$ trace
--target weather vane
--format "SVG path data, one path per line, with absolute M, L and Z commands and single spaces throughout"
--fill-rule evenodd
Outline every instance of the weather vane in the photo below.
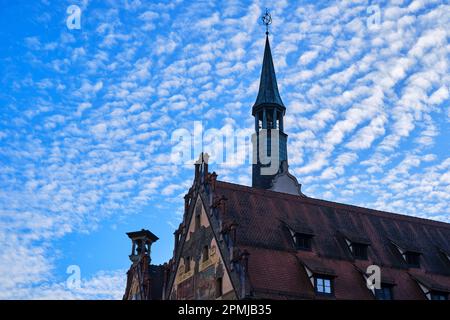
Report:
M 269 33 L 269 25 L 273 24 L 272 23 L 272 18 L 270 13 L 268 9 L 266 8 L 265 14 L 261 17 L 263 23 L 266 27 L 266 35 L 270 34 Z

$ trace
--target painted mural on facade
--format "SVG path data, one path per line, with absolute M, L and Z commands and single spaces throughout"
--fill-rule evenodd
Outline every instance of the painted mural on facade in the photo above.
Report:
M 227 272 L 225 269 L 218 245 L 200 198 L 198 197 L 194 213 L 189 224 L 188 235 L 184 244 L 175 279 L 171 294 L 171 299 L 188 300 L 194 299 L 207 300 L 220 299 L 225 295 L 229 298 L 233 298 L 234 294 L 232 284 Z

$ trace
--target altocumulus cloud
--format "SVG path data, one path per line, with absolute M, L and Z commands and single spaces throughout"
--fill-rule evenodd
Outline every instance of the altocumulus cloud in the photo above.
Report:
M 286 130 L 289 135 L 289 154 L 291 170 L 297 175 L 307 195 L 450 222 L 450 178 L 450 160 L 445 135 L 450 130 L 448 46 L 450 7 L 445 1 L 396 1 L 380 6 L 380 21 L 368 27 L 370 1 L 276 1 L 215 1 L 206 6 L 194 2 L 174 1 L 166 4 L 142 1 L 114 1 L 107 4 L 82 2 L 82 30 L 72 31 L 65 27 L 65 5 L 56 1 L 28 4 L 21 8 L 11 4 L 2 11 L 0 21 L 8 23 L 7 16 L 17 17 L 17 10 L 23 11 L 28 21 L 10 21 L 7 38 L 2 33 L 0 99 L 0 298 L 118 299 L 125 285 L 125 270 L 113 270 L 107 265 L 83 278 L 80 290 L 69 290 L 56 267 L 64 252 L 54 255 L 55 242 L 71 234 L 93 233 L 109 219 L 120 221 L 140 216 L 145 207 L 154 205 L 168 213 L 147 222 L 154 224 L 164 221 L 158 232 L 169 235 L 178 222 L 183 203 L 180 195 L 192 179 L 191 168 L 170 163 L 170 134 L 178 128 L 191 128 L 194 120 L 201 120 L 205 128 L 221 128 L 225 126 L 252 130 L 250 110 L 257 91 L 264 41 L 264 30 L 258 23 L 262 8 L 271 7 L 274 20 L 270 34 L 281 95 L 287 106 Z M 215 165 L 219 178 L 246 184 L 250 183 L 249 165 L 232 166 Z M 21 34 L 15 24 L 28 31 Z

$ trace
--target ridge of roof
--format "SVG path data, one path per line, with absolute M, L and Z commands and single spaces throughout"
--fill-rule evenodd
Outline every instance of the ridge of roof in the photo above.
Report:
M 217 186 L 232 190 L 237 190 L 254 194 L 275 198 L 280 198 L 286 200 L 291 200 L 300 202 L 300 203 L 313 205 L 330 207 L 336 209 L 342 209 L 363 214 L 368 214 L 386 218 L 414 223 L 425 224 L 437 227 L 442 227 L 450 230 L 450 223 L 448 223 L 441 221 L 429 219 L 386 211 L 368 208 L 350 204 L 346 204 L 304 196 L 303 197 L 264 189 L 260 189 L 228 182 L 217 180 Z

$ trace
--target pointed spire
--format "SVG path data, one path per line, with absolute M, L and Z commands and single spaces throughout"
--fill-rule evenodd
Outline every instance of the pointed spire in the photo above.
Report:
M 277 105 L 284 107 L 278 88 L 274 66 L 270 47 L 269 38 L 266 34 L 266 40 L 264 56 L 262 69 L 261 73 L 260 84 L 258 95 L 255 103 L 253 107 L 254 108 L 258 106 L 266 104 Z

